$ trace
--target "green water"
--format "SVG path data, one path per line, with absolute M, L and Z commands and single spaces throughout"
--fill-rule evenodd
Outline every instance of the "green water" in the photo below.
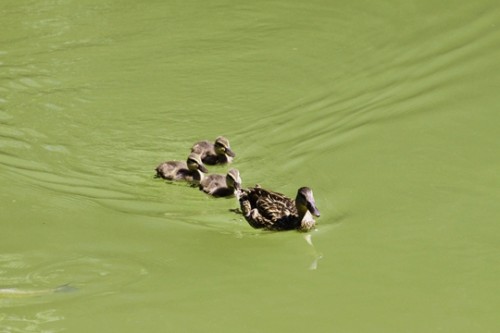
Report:
M 33 297 L 0 296 L 0 332 L 499 332 L 500 224 L 499 128 L 500 116 L 500 8 L 495 0 L 440 2 L 428 1 L 384 2 L 282 1 L 34 1 L 4 0 L 0 6 L 0 287 L 27 291 L 48 290 L 68 284 L 78 290 L 70 293 L 40 293 Z M 169 184 L 153 177 L 155 166 L 166 159 L 185 159 L 193 142 L 227 135 L 237 156 L 232 166 L 240 170 L 244 186 L 260 185 L 293 197 L 300 186 L 312 187 L 320 213 L 317 230 L 310 233 L 312 247 L 299 232 L 271 233 L 253 229 L 239 216 L 228 210 L 238 206 L 234 199 L 213 199 L 183 184 Z M 214 172 L 226 172 L 226 166 L 209 168 Z

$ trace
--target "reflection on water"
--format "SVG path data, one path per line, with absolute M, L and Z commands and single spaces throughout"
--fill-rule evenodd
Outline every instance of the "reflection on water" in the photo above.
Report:
M 311 246 L 313 259 L 309 267 L 310 270 L 314 270 L 318 269 L 318 264 L 319 260 L 323 258 L 323 256 L 320 251 L 319 253 L 318 251 L 314 245 L 312 240 L 312 236 L 311 234 L 307 234 L 303 236 L 307 244 Z

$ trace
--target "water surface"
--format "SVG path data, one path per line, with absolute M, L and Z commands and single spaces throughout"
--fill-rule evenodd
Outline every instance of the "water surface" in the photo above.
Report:
M 189 2 L 43 1 L 7 1 L 0 5 L 0 155 L 1 220 L 0 287 L 40 292 L 68 284 L 78 289 L 70 293 L 46 293 L 25 297 L 0 296 L 0 331 L 5 332 L 142 332 L 146 331 L 227 332 L 299 331 L 330 332 L 493 332 L 498 331 L 500 244 L 498 111 L 500 80 L 499 7 L 494 1 L 456 2 L 452 5 L 429 2 L 351 2 L 343 4 L 324 1 Z M 300 186 L 311 186 L 321 213 L 317 230 L 309 234 L 313 246 L 298 232 L 271 233 L 253 229 L 239 216 L 228 210 L 238 206 L 234 199 L 213 199 L 184 184 L 170 184 L 153 177 L 155 166 L 164 160 L 185 159 L 191 145 L 199 139 L 213 139 L 222 134 L 228 137 L 237 156 L 232 165 L 240 170 L 245 187 L 257 183 L 293 197 Z M 228 169 L 220 165 L 209 170 L 222 173 Z

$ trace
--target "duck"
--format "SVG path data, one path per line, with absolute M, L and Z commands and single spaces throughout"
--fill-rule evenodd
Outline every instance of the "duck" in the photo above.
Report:
M 220 174 L 211 174 L 207 176 L 201 181 L 199 185 L 199 189 L 208 194 L 215 197 L 227 197 L 236 196 L 241 189 L 241 182 L 240 172 L 236 169 L 233 168 L 228 171 L 226 175 Z
M 193 153 L 191 153 L 188 157 L 186 162 L 182 161 L 167 161 L 162 163 L 156 167 L 156 177 L 165 179 L 178 181 L 183 180 L 190 182 L 194 182 L 199 183 L 203 178 L 203 173 L 207 173 L 208 171 L 201 159 L 200 155 Z
M 191 152 L 196 153 L 200 155 L 202 160 L 204 164 L 211 165 L 231 163 L 233 158 L 235 157 L 235 153 L 230 148 L 229 140 L 222 136 L 216 138 L 214 144 L 206 140 L 195 143 L 191 148 Z
M 259 184 L 255 186 L 247 189 L 241 190 L 238 195 L 241 210 L 247 222 L 254 228 L 272 230 L 276 231 L 287 230 L 309 231 L 315 227 L 315 221 L 313 216 L 319 217 L 320 213 L 315 203 L 312 190 L 308 187 L 302 187 L 298 189 L 295 201 L 280 193 L 274 192 L 261 188 Z

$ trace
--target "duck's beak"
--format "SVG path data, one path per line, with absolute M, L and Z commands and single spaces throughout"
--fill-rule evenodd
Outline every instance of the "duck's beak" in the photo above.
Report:
M 320 213 L 316 206 L 314 201 L 308 201 L 307 206 L 308 209 L 310 213 L 317 217 L 320 217 Z
M 235 157 L 235 154 L 228 146 L 225 150 L 225 152 L 228 156 L 233 157 Z
M 204 173 L 208 173 L 208 169 L 202 164 L 198 164 L 198 170 Z

